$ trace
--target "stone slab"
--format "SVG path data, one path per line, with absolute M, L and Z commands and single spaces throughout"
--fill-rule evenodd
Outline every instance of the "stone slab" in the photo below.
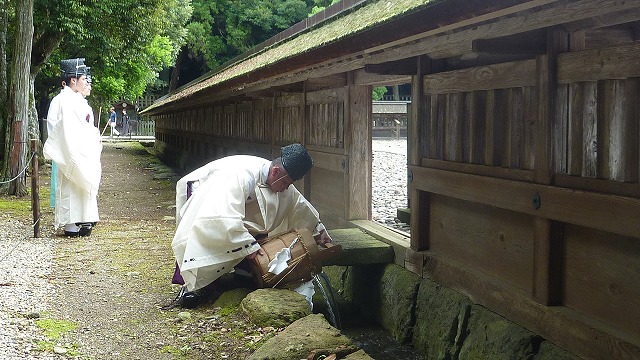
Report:
M 394 263 L 394 252 L 393 247 L 379 240 L 357 228 L 347 228 L 345 229 L 337 229 L 329 230 L 329 233 L 336 244 L 341 244 L 343 251 L 339 254 L 323 261 L 323 265 L 345 265 L 343 266 L 353 265 L 387 263 Z

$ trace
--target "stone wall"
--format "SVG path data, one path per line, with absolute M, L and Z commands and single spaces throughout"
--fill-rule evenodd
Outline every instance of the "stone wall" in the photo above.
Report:
M 356 266 L 328 266 L 324 269 L 341 301 L 339 305 L 340 312 L 345 313 L 344 308 L 349 307 L 349 312 L 355 309 L 363 319 L 378 324 L 392 334 L 401 343 L 410 343 L 427 359 L 533 359 L 537 360 L 548 359 L 566 360 L 579 358 L 524 328 L 483 307 L 473 303 L 471 299 L 453 290 L 444 287 L 428 279 L 423 279 L 395 264 L 376 264 Z

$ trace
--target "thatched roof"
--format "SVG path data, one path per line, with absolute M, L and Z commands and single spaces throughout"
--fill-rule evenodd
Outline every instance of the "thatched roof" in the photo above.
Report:
M 210 87 L 252 72 L 258 69 L 274 65 L 283 60 L 319 48 L 331 42 L 335 42 L 385 22 L 393 18 L 412 11 L 436 0 L 403 0 L 395 1 L 381 0 L 379 1 L 370 1 L 363 5 L 348 10 L 337 16 L 313 28 L 308 29 L 294 37 L 273 45 L 240 61 L 233 64 L 220 71 L 208 74 L 203 80 L 169 95 L 168 97 L 161 99 L 145 110 L 149 112 L 156 108 L 188 97 Z
M 258 51 L 254 49 L 230 64 L 215 70 L 186 86 L 160 99 L 143 112 L 149 114 L 161 113 L 168 106 L 172 108 L 181 108 L 183 103 L 190 103 L 201 97 L 233 91 L 241 91 L 245 85 L 290 72 L 294 72 L 305 66 L 309 68 L 323 61 L 327 61 L 358 52 L 362 53 L 379 46 L 392 43 L 434 28 L 438 28 L 500 8 L 503 8 L 527 1 L 519 0 L 470 1 L 464 0 L 367 0 L 362 1 L 332 17 L 320 22 L 311 21 L 314 25 L 290 37 L 263 48 Z

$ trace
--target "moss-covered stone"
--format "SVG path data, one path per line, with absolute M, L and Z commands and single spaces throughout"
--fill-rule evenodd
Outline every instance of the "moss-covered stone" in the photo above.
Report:
M 344 292 L 344 280 L 346 277 L 346 273 L 350 267 L 346 266 L 339 266 L 336 265 L 332 266 L 323 266 L 323 271 L 328 278 L 332 286 L 338 293 L 343 294 Z
M 433 281 L 426 279 L 421 282 L 418 293 L 416 305 L 416 321 L 413 334 L 412 343 L 421 353 L 426 354 L 428 359 L 451 359 L 464 340 L 466 333 L 466 323 L 468 319 L 471 303 L 467 298 L 452 290 L 438 285 Z
M 395 264 L 389 264 L 384 267 L 384 271 L 381 279 L 380 298 L 380 306 L 375 313 L 377 321 L 395 337 L 395 339 L 401 343 L 406 343 L 410 342 L 415 321 L 415 302 L 419 286 L 421 280 L 419 276 L 406 270 Z
M 319 359 L 334 353 L 341 358 L 358 350 L 348 338 L 340 333 L 340 331 L 330 325 L 322 315 L 318 314 L 314 314 L 302 318 L 294 322 L 283 331 L 267 341 L 250 356 L 247 360 L 261 360 L 265 359 L 274 360 L 309 359 Z
M 460 350 L 459 359 L 493 359 L 498 360 L 502 359 L 506 360 L 519 359 L 531 359 L 538 349 L 543 339 L 520 326 L 478 305 L 474 305 L 471 310 L 468 327 L 469 333 L 464 342 Z
M 233 289 L 225 292 L 221 294 L 219 298 L 214 302 L 213 306 L 216 307 L 226 308 L 231 307 L 239 307 L 241 302 L 247 295 L 253 291 L 252 289 L 242 288 L 236 288 L 238 289 Z
M 277 328 L 285 327 L 297 320 L 311 314 L 310 304 L 305 297 L 291 290 L 267 288 L 256 290 L 248 294 L 240 303 L 240 307 L 243 312 L 253 324 L 263 327 L 270 326 Z
M 359 350 L 355 352 L 344 357 L 344 360 L 373 360 L 373 358 L 368 355 L 364 350 Z

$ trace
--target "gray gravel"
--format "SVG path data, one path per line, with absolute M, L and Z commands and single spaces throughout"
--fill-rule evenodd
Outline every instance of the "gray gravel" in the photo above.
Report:
M 48 279 L 51 271 L 55 240 L 47 238 L 32 238 L 33 232 L 31 225 L 11 218 L 4 213 L 0 219 L 0 276 L 0 353 L 2 359 L 56 359 L 56 354 L 46 354 L 35 351 L 37 341 L 45 339 L 35 324 L 41 313 L 47 310 L 49 297 L 54 291 L 53 286 Z
M 377 138 L 372 141 L 373 162 L 372 167 L 372 220 L 392 227 L 405 232 L 409 232 L 407 224 L 401 223 L 396 217 L 398 208 L 405 208 L 408 206 L 407 201 L 407 139 L 389 139 Z

